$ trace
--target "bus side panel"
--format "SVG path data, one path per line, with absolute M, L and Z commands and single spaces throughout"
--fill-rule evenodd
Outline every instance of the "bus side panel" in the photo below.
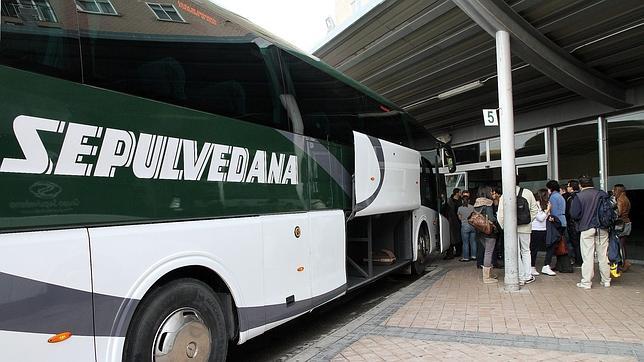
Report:
M 90 263 L 87 233 L 85 229 L 5 234 L 0 234 L 0 334 L 2 361 L 70 361 L 77 360 L 94 361 L 94 347 Z M 60 332 L 70 332 L 72 337 L 60 343 L 48 343 L 49 338 Z
M 314 298 L 330 292 L 336 291 L 334 297 L 343 292 L 346 284 L 346 249 L 344 213 L 340 210 L 311 213 L 310 229 L 311 239 L 311 262 L 312 284 L 312 294 Z
M 265 309 L 264 314 L 267 322 L 271 323 L 293 315 L 292 310 L 298 309 L 302 312 L 310 309 L 311 287 L 310 256 L 310 243 L 312 235 L 310 231 L 308 214 L 302 213 L 287 216 L 276 215 L 261 217 L 264 257 L 263 262 L 264 294 L 262 304 L 274 306 L 271 310 Z
M 89 229 L 91 243 L 93 276 L 96 303 L 111 297 L 111 302 L 96 306 L 97 354 L 99 361 L 118 360 L 131 316 L 138 303 L 155 282 L 168 273 L 182 267 L 196 265 L 211 269 L 222 278 L 230 290 L 238 311 L 240 336 L 240 343 L 264 332 L 267 327 L 272 327 L 344 293 L 345 288 L 343 214 L 339 209 L 313 212 L 240 218 L 94 228 Z M 287 304 L 286 297 L 294 296 L 294 304 Z M 300 237 L 295 236 L 298 225 Z
M 0 188 L 11 190 L 0 203 L 0 229 L 10 228 L 18 230 L 56 226 L 149 222 L 153 221 L 237 216 L 304 211 L 308 209 L 307 154 L 275 129 L 115 92 L 0 66 L 0 80 L 12 87 L 0 87 L 0 163 L 5 165 L 0 171 Z M 133 161 L 123 166 L 114 167 L 112 175 L 97 174 L 97 164 L 102 154 L 110 154 L 111 149 L 102 146 L 108 133 L 115 134 L 124 131 L 131 136 L 133 157 L 146 155 L 151 146 L 150 137 L 156 136 L 181 147 L 161 154 L 155 161 L 159 172 L 147 175 L 136 174 Z M 255 166 L 264 176 L 233 180 L 230 176 L 223 181 L 216 173 L 228 167 L 216 165 L 229 157 L 234 150 L 240 151 L 240 171 L 250 174 Z M 80 165 L 88 167 L 86 173 L 70 176 L 58 168 L 63 145 L 73 148 L 81 160 Z M 35 145 L 35 156 L 44 156 L 44 165 L 50 162 L 50 169 L 40 171 L 37 157 L 30 157 L 27 161 L 15 130 L 16 125 L 27 131 L 29 145 Z M 203 156 L 200 178 L 192 167 L 192 177 L 186 173 L 184 156 L 190 150 L 193 157 Z M 87 137 L 85 148 L 97 147 L 92 151 L 77 149 L 81 141 L 74 140 L 73 133 L 86 128 L 100 130 L 96 136 Z M 176 156 L 177 162 L 165 162 L 166 171 L 175 176 L 163 176 L 161 171 L 164 159 L 172 160 Z M 8 162 L 20 162 L 23 170 L 7 169 Z M 207 145 L 217 145 L 218 150 L 208 149 Z
M 121 299 L 115 308 L 97 306 L 96 333 L 98 337 L 112 337 L 109 342 L 102 341 L 97 352 L 99 361 L 111 360 L 121 354 L 120 350 L 133 310 L 152 285 L 164 275 L 181 267 L 197 265 L 212 269 L 226 282 L 238 307 L 263 305 L 263 252 L 260 217 L 220 220 L 196 221 L 96 228 L 89 229 L 93 259 L 92 268 L 95 294 L 105 297 L 109 296 Z M 240 323 L 264 325 L 263 321 L 244 321 Z

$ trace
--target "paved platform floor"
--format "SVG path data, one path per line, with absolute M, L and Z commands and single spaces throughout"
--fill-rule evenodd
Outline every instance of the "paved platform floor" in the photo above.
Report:
M 607 289 L 595 283 L 590 291 L 575 287 L 580 278 L 580 268 L 571 274 L 539 275 L 535 283 L 524 286 L 518 293 L 504 292 L 501 271 L 499 284 L 485 285 L 481 282 L 481 273 L 472 262 L 465 263 L 452 260 L 439 262 L 431 272 L 409 286 L 397 292 L 365 314 L 320 340 L 291 359 L 297 361 L 314 360 L 352 361 L 441 360 L 519 360 L 523 361 L 552 360 L 575 361 L 644 361 L 644 265 L 635 265 Z

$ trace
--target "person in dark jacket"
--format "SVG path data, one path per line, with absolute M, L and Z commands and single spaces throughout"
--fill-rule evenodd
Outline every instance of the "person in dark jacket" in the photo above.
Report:
M 452 259 L 454 255 L 459 253 L 462 247 L 461 232 L 461 223 L 457 213 L 458 207 L 460 207 L 462 203 L 461 199 L 461 189 L 456 187 L 448 200 L 447 200 L 445 212 L 448 220 L 450 232 L 450 238 L 451 244 L 446 254 L 445 259 Z
M 582 262 L 582 258 L 580 246 L 580 233 L 577 229 L 576 221 L 570 216 L 570 209 L 573 201 L 580 189 L 578 180 L 573 179 L 568 181 L 566 188 L 567 192 L 563 195 L 566 202 L 567 231 L 569 252 L 570 260 L 577 266 L 581 266 Z
M 502 268 L 503 266 L 502 261 L 504 257 L 503 253 L 504 249 L 504 237 L 502 232 L 499 232 L 496 244 L 494 249 L 493 256 L 493 264 L 494 268 Z M 492 188 L 492 198 L 494 202 L 493 206 L 493 210 L 496 217 L 498 210 L 499 206 L 499 202 L 502 195 L 502 186 L 496 186 Z
M 566 205 L 564 197 L 560 193 L 560 186 L 558 182 L 554 180 L 549 180 L 546 185 L 549 195 L 549 201 L 547 211 L 549 216 L 547 226 L 548 235 L 557 234 L 556 240 L 549 240 L 547 235 L 546 246 L 546 260 L 544 261 L 544 265 L 541 271 L 544 274 L 551 276 L 557 275 L 555 274 L 550 265 L 556 243 L 558 242 L 561 235 L 565 230 L 567 224 L 566 221 L 565 211 Z M 553 221 L 558 223 L 557 230 L 550 232 Z
M 597 216 L 597 209 L 600 195 L 605 194 L 605 192 L 594 188 L 592 178 L 585 176 L 579 178 L 581 190 L 573 200 L 570 212 L 572 218 L 576 220 L 578 229 L 581 233 L 580 244 L 583 261 L 582 268 L 582 276 L 581 281 L 576 286 L 583 289 L 591 289 L 594 273 L 594 255 L 596 251 L 598 260 L 602 286 L 609 287 L 611 282 L 609 261 L 607 253 L 609 240 L 608 230 L 600 228 L 599 222 Z
M 555 249 L 565 229 L 561 226 L 561 220 L 557 216 L 553 215 L 548 215 L 546 223 L 546 238 L 545 242 L 546 246 L 546 255 L 544 261 L 544 266 L 541 273 L 552 276 L 556 275 L 556 273 L 552 272 L 550 266 L 552 258 Z M 550 273 L 547 273 L 543 271 L 547 268 Z

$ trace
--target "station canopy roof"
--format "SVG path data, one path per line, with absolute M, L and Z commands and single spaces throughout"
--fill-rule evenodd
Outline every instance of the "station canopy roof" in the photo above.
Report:
M 511 34 L 514 105 L 517 114 L 577 99 L 585 98 L 616 109 L 630 108 L 628 90 L 644 83 L 644 0 L 467 0 L 385 0 L 317 50 L 314 55 L 393 101 L 411 113 L 429 131 L 444 131 L 482 123 L 482 108 L 498 108 L 494 30 L 502 28 Z

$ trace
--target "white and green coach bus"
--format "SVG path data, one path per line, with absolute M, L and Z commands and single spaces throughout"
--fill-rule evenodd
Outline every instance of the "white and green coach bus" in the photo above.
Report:
M 244 20 L 203 0 L 170 0 L 160 3 L 129 0 L 2 0 L 0 39 L 0 361 L 212 361 L 225 359 L 229 342 L 239 344 L 394 270 L 422 271 L 429 254 L 442 252 L 449 244 L 443 219 L 436 213 L 440 200 L 438 172 L 416 150 L 443 147 L 402 109 L 317 60 L 300 53 Z

